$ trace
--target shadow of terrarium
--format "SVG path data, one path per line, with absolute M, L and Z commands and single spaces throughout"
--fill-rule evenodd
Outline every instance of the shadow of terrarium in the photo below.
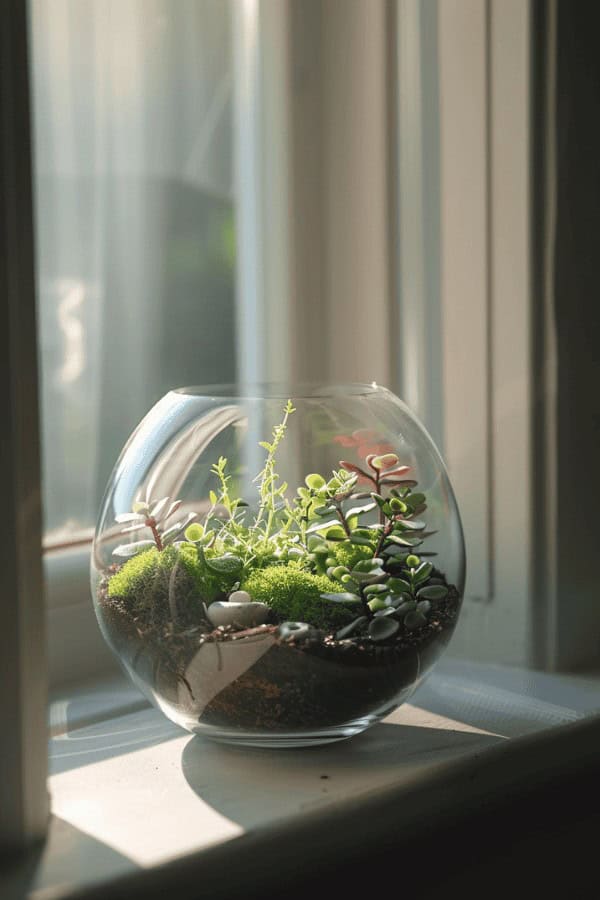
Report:
M 381 723 L 346 742 L 284 751 L 255 748 L 249 749 L 216 743 L 201 736 L 192 737 L 185 746 L 182 756 L 182 771 L 190 787 L 210 806 L 244 828 L 253 828 L 334 802 L 338 802 L 412 777 L 421 772 L 427 763 L 437 763 L 484 750 L 504 740 L 499 736 L 454 730 Z

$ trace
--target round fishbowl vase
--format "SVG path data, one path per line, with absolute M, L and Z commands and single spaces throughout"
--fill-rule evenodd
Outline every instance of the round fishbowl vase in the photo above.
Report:
M 153 407 L 130 437 L 110 477 L 100 513 L 92 553 L 92 590 L 97 617 L 104 637 L 136 685 L 172 720 L 190 731 L 221 741 L 254 746 L 303 746 L 349 738 L 380 720 L 408 698 L 445 649 L 457 623 L 464 583 L 464 543 L 456 502 L 442 459 L 422 424 L 391 391 L 372 385 L 340 385 L 331 387 L 187 388 L 171 391 Z

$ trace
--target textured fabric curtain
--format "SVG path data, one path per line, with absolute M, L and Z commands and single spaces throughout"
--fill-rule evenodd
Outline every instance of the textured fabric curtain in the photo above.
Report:
M 232 61 L 230 4 L 221 0 L 32 0 L 30 8 L 34 106 L 39 321 L 42 373 L 43 466 L 47 531 L 60 538 L 93 524 L 101 491 L 121 446 L 144 413 L 167 389 L 185 384 L 235 380 L 234 288 L 235 248 L 232 160 Z

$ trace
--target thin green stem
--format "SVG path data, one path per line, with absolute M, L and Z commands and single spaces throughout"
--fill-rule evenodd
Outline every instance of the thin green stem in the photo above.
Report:
M 289 400 L 284 410 L 284 415 L 281 423 L 275 426 L 272 433 L 272 443 L 268 445 L 268 451 L 264 466 L 260 474 L 260 484 L 259 491 L 261 500 L 254 525 L 255 529 L 259 527 L 266 511 L 267 519 L 264 531 L 265 538 L 269 537 L 271 533 L 275 511 L 275 500 L 277 493 L 275 485 L 277 478 L 275 466 L 276 453 L 286 431 L 289 416 L 294 410 Z

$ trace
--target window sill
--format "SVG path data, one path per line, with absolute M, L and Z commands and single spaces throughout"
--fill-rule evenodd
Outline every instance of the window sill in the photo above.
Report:
M 350 741 L 305 751 L 242 751 L 195 738 L 170 723 L 121 678 L 56 697 L 51 704 L 50 781 L 52 816 L 47 844 L 0 879 L 2 897 L 55 898 L 90 887 L 246 836 L 265 834 L 275 825 L 283 828 L 324 815 L 385 792 L 411 788 L 463 761 L 475 762 L 506 741 L 586 717 L 598 708 L 598 687 L 591 680 L 446 660 L 408 703 L 366 733 Z

